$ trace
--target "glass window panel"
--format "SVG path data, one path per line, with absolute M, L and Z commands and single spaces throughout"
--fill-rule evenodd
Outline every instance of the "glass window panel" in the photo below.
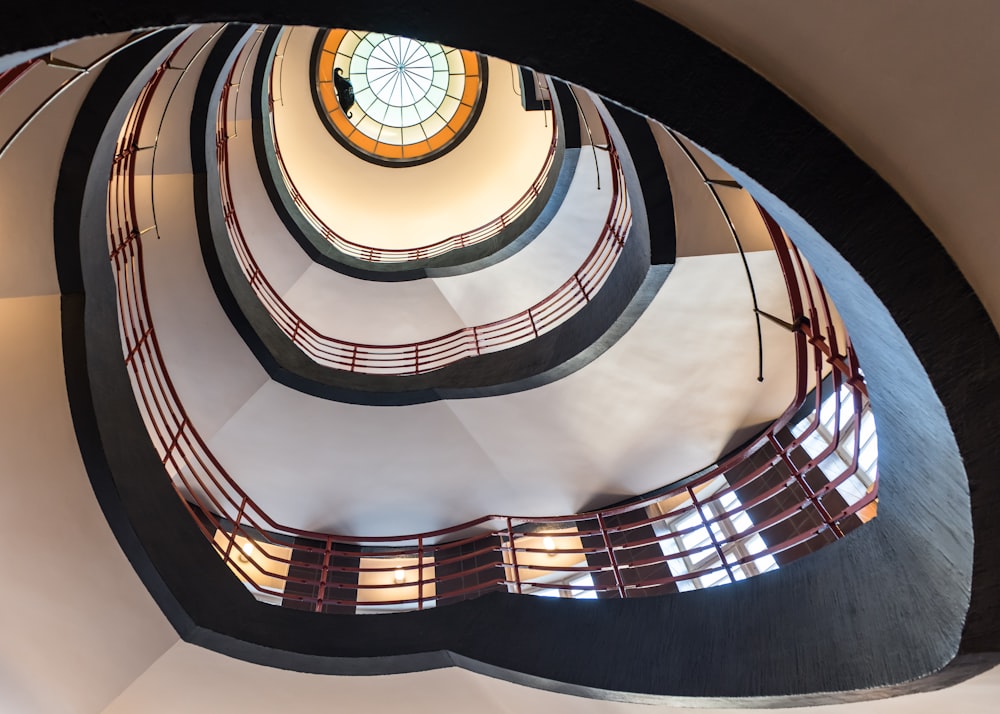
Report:
M 817 429 L 802 441 L 802 448 L 812 457 L 816 457 L 826 449 L 829 445 L 829 440 L 824 437 Z
M 380 33 L 368 33 L 362 37 L 354 51 L 353 56 L 365 61 L 370 56 L 376 45 L 380 43 L 385 36 Z
M 867 410 L 862 413 L 861 424 L 859 431 L 862 442 L 863 443 L 867 442 L 875 433 L 875 422 L 873 414 Z
M 397 145 L 401 144 L 401 140 L 402 138 L 400 129 L 398 127 L 394 127 L 387 125 L 383 125 L 381 135 L 378 140 L 383 143 Z
M 836 489 L 849 506 L 861 500 L 866 494 L 866 486 L 856 475 L 849 478 Z
M 701 578 L 701 586 L 706 588 L 730 582 L 728 574 L 724 569 L 707 574 Z
M 874 473 L 876 469 L 878 454 L 878 449 L 877 438 L 872 438 L 861 450 L 859 454 L 859 465 L 868 477 L 869 482 L 873 481 Z
M 445 87 L 433 86 L 429 88 L 425 98 L 432 106 L 436 108 L 440 107 L 446 96 L 445 91 L 446 93 Z
M 446 56 L 450 73 L 464 76 L 466 70 L 464 65 L 464 61 L 460 51 L 456 49 L 457 50 L 451 50 L 446 53 Z
M 414 126 L 409 126 L 401 128 L 401 140 L 404 145 L 410 145 L 425 141 L 426 138 L 419 124 Z
M 820 463 L 820 469 L 829 480 L 834 480 L 845 472 L 847 465 L 843 459 L 838 453 L 835 452 L 826 459 Z
M 733 525 L 736 532 L 743 532 L 752 528 L 753 524 L 749 516 L 744 512 L 740 512 L 732 516 L 730 520 Z
M 838 394 L 831 394 L 823 400 L 820 411 L 820 420 L 823 425 L 832 431 L 833 421 L 836 415 L 836 409 L 838 401 Z
M 413 105 L 401 107 L 401 112 L 400 125 L 404 127 L 410 127 L 419 124 L 421 118 L 417 110 Z M 423 136 L 421 132 L 421 139 Z
M 447 96 L 442 101 L 438 113 L 446 120 L 451 120 L 460 104 L 459 99 Z
M 342 39 L 337 49 L 338 53 L 349 57 L 354 54 L 357 47 L 361 40 L 361 37 L 357 34 L 353 32 L 348 32 Z
M 350 59 L 338 53 L 335 58 L 334 64 L 333 65 L 334 69 L 339 68 L 342 70 L 345 75 L 350 74 Z
M 436 106 L 425 97 L 416 102 L 413 108 L 418 118 L 418 121 L 422 122 L 432 116 L 433 116 Z
M 367 146 L 360 138 L 362 134 L 385 145 L 411 145 L 417 153 L 404 155 L 408 159 L 423 152 L 435 151 L 448 141 L 442 133 L 456 115 L 466 86 L 465 77 L 466 63 L 462 52 L 433 43 L 380 33 L 347 31 L 328 37 L 329 51 L 336 52 L 333 62 L 343 70 L 352 83 L 355 95 L 355 114 L 351 122 L 360 128 L 359 145 L 364 151 L 399 159 L 398 154 Z M 421 150 L 417 146 L 431 136 L 437 136 L 437 142 Z M 469 121 L 470 112 L 464 108 L 461 123 Z M 458 136 L 460 126 L 453 126 L 448 136 Z
M 405 110 L 410 110 L 415 102 L 419 97 L 415 95 L 415 88 L 409 77 L 405 73 L 401 73 L 396 81 L 396 91 L 393 96 L 398 98 L 397 104 Z M 402 122 L 404 126 L 410 123 L 406 118 L 408 116 L 404 110 Z M 414 112 L 413 116 L 416 116 Z
M 387 113 L 389 109 L 388 105 L 376 98 L 375 99 L 372 93 L 373 100 L 367 110 L 372 119 L 380 123 L 385 123 Z
M 448 95 L 457 99 L 461 99 L 465 83 L 465 75 L 451 75 L 449 79 L 449 83 L 447 91 Z
M 438 114 L 434 113 L 426 118 L 422 123 L 424 131 L 428 137 L 435 135 L 444 128 L 445 122 Z
M 848 389 L 846 396 L 841 402 L 840 425 L 842 430 L 850 428 L 854 420 L 853 394 Z

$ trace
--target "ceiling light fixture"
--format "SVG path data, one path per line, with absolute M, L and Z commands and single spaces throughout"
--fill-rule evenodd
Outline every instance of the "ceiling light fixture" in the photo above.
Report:
M 550 536 L 545 536 L 542 542 L 544 549 L 550 552 L 550 553 L 555 550 L 555 543 L 554 539 Z
M 400 583 L 404 582 L 405 578 L 405 571 L 401 568 L 397 568 L 394 572 L 394 579 L 396 583 Z

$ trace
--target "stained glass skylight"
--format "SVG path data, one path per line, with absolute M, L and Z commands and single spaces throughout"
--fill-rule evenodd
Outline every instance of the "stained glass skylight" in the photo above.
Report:
M 381 33 L 330 29 L 317 43 L 316 80 L 320 101 L 335 135 L 354 152 L 383 163 L 402 164 L 423 162 L 448 150 L 464 137 L 476 120 L 484 98 L 486 81 L 485 62 L 477 54 L 434 43 Z M 337 71 L 352 84 L 355 104 L 345 113 L 337 99 L 334 76 Z

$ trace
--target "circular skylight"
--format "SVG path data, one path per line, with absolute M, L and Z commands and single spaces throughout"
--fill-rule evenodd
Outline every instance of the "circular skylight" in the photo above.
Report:
M 413 106 L 425 97 L 433 84 L 434 70 L 430 52 L 440 55 L 444 52 L 440 45 L 426 45 L 407 38 L 392 36 L 385 39 L 375 47 L 368 59 L 365 78 L 377 100 L 391 107 L 398 108 Z M 425 119 L 433 112 L 434 106 L 427 102 L 419 119 Z M 447 89 L 447 81 L 439 81 L 437 87 Z M 398 126 L 406 125 L 401 120 Z
M 322 105 L 336 136 L 354 152 L 383 163 L 395 165 L 425 161 L 449 149 L 460 141 L 475 122 L 484 99 L 485 63 L 477 54 L 434 43 L 381 33 L 340 30 L 330 30 L 319 39 L 316 83 Z M 349 80 L 354 94 L 354 103 L 345 114 L 339 100 L 334 76 L 335 72 Z

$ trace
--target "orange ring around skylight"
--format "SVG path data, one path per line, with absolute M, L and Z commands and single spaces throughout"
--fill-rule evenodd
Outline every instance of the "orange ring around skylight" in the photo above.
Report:
M 487 70 L 485 59 L 476 53 L 427 42 L 378 33 L 338 29 L 331 29 L 320 35 L 316 45 L 313 66 L 317 106 L 328 127 L 340 143 L 357 155 L 381 164 L 396 166 L 424 163 L 448 151 L 464 138 L 477 120 L 485 97 Z M 356 101 L 346 114 L 340 106 L 333 79 L 337 67 L 353 82 Z

